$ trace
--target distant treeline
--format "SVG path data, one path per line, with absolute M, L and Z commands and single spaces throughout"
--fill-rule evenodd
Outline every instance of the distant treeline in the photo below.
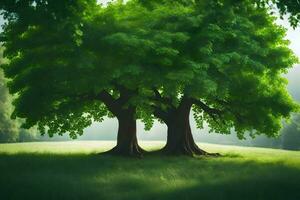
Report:
M 31 141 L 35 139 L 36 137 L 36 132 L 33 130 L 27 130 L 20 128 L 21 121 L 19 120 L 12 120 L 10 117 L 12 113 L 13 108 L 12 103 L 12 98 L 9 94 L 8 90 L 6 86 L 6 82 L 2 69 L 0 69 L 0 142 L 16 142 Z M 0 49 L 0 64 L 4 62 L 6 61 L 2 58 L 2 49 Z

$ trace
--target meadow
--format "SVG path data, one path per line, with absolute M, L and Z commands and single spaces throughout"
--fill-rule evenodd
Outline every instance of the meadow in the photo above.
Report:
M 171 157 L 148 154 L 143 159 L 115 157 L 98 154 L 114 146 L 114 142 L 102 141 L 78 141 L 76 142 L 45 142 L 5 144 L 0 144 L 0 200 L 39 199 L 48 200 L 52 199 L 77 200 L 81 199 L 92 200 L 159 200 L 176 199 L 180 200 L 197 199 L 214 199 L 218 200 L 225 199 L 254 200 L 275 199 L 300 200 L 300 152 L 270 149 L 217 145 L 199 143 L 200 147 L 208 151 L 221 153 L 222 157 Z M 164 144 L 161 142 L 141 142 L 142 146 L 149 150 L 154 150 L 159 148 Z

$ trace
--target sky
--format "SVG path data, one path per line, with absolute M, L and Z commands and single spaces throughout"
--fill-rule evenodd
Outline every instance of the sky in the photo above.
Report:
M 100 123 L 95 123 L 90 127 L 85 130 L 85 134 L 80 139 L 99 139 L 99 134 L 103 135 L 102 139 L 116 139 L 116 136 L 118 124 L 116 119 L 107 119 Z M 144 127 L 142 123 L 138 122 L 138 139 L 144 139 L 165 140 L 166 136 L 167 128 L 166 126 L 157 122 L 155 123 L 153 128 L 149 131 L 144 131 Z M 296 55 L 300 58 L 300 28 L 294 29 L 290 27 L 287 19 L 285 18 L 284 20 L 278 19 L 277 22 L 280 25 L 284 26 L 287 30 L 286 39 L 290 40 L 290 48 L 294 51 Z M 300 101 L 300 65 L 295 65 L 292 69 L 291 68 L 286 76 L 289 81 L 288 89 L 294 98 Z M 197 141 L 202 140 L 208 137 L 207 131 L 208 133 L 207 127 L 201 130 L 197 129 L 194 121 L 191 116 L 191 126 L 193 134 Z M 232 137 L 230 136 L 218 136 L 209 134 L 209 137 L 218 137 L 223 140 L 226 140 L 226 137 Z M 105 6 L 110 0 L 100 0 Z M 0 24 L 3 24 L 3 20 L 0 15 Z
M 289 24 L 287 18 L 284 18 L 284 20 L 278 19 L 277 22 L 280 26 L 281 25 L 287 29 L 287 33 L 286 38 L 291 41 L 290 47 L 296 54 L 299 58 L 300 56 L 300 28 L 293 29 Z

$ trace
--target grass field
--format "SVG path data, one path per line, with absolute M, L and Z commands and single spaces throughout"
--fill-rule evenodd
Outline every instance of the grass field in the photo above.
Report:
M 48 142 L 13 144 L 0 144 L 0 200 L 15 200 L 34 199 L 45 200 L 52 199 L 75 200 L 79 199 L 88 200 L 122 200 L 156 200 L 217 199 L 261 200 L 265 199 L 300 200 L 300 152 L 278 150 L 258 148 L 251 148 L 204 144 L 198 144 L 207 151 L 221 153 L 223 157 L 213 158 L 206 158 L 170 157 L 149 155 L 142 159 L 125 158 L 97 155 L 97 153 L 108 149 L 113 146 L 113 142 L 101 142 L 92 141 L 88 142 Z M 163 145 L 159 142 L 145 142 L 141 145 L 147 149 L 156 149 Z

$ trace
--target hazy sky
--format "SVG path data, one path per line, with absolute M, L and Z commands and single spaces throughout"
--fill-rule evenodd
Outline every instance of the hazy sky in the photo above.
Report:
M 287 29 L 287 34 L 286 38 L 290 40 L 291 42 L 290 46 L 293 51 L 300 57 L 300 28 L 294 29 L 291 27 L 290 27 L 287 19 L 283 20 L 278 19 L 277 21 L 278 23 L 279 24 L 283 26 Z

